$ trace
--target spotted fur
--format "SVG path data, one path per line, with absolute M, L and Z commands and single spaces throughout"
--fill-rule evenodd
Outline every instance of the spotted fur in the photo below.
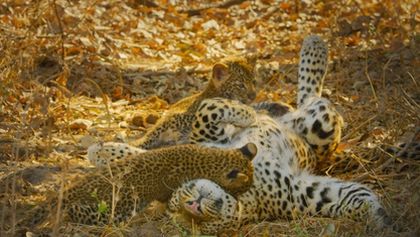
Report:
M 319 36 L 313 35 L 305 38 L 300 53 L 300 60 L 298 72 L 298 92 L 297 99 L 298 109 L 295 110 L 291 107 L 281 103 L 268 103 L 266 102 L 261 105 L 254 106 L 254 108 L 268 111 L 271 116 L 281 123 L 285 124 L 306 140 L 316 155 L 319 162 L 322 162 L 328 159 L 336 149 L 340 141 L 343 122 L 342 116 L 338 113 L 332 104 L 328 99 L 320 97 L 323 86 L 323 81 L 327 70 L 328 50 L 326 45 Z
M 329 156 L 335 150 L 340 139 L 343 120 L 330 101 L 321 97 L 319 93 L 308 93 L 306 89 L 297 93 L 307 95 L 296 110 L 287 105 L 268 102 L 256 105 L 252 108 L 237 101 L 220 98 L 202 100 L 196 111 L 189 136 L 190 142 L 208 146 L 223 148 L 239 147 L 249 142 L 255 142 L 258 148 L 258 152 L 253 162 L 255 170 L 253 178 L 254 182 L 249 190 L 234 200 L 228 195 L 224 195 L 225 201 L 231 200 L 232 208 L 209 208 L 208 214 L 201 213 L 201 218 L 197 216 L 198 204 L 205 206 L 205 203 L 194 203 L 194 213 L 182 203 L 183 196 L 193 199 L 205 192 L 213 192 L 220 189 L 211 185 L 201 185 L 185 186 L 175 193 L 171 202 L 174 209 L 168 213 L 175 217 L 188 217 L 199 221 L 199 227 L 203 233 L 213 234 L 233 228 L 248 222 L 287 217 L 292 218 L 294 213 L 300 216 L 308 214 L 335 217 L 351 217 L 355 219 L 366 219 L 371 218 L 380 226 L 386 223 L 387 217 L 376 196 L 371 190 L 360 184 L 343 181 L 327 177 L 312 175 L 309 171 L 315 168 L 317 162 Z M 320 38 L 311 36 L 306 40 L 302 49 L 302 57 L 326 56 L 326 49 L 320 46 L 325 45 L 319 42 Z M 326 64 L 315 64 L 318 68 L 311 67 L 318 72 L 326 71 Z M 322 88 L 322 80 L 316 80 L 320 84 L 315 86 Z M 194 187 L 200 187 L 198 191 L 194 191 Z M 181 191 L 190 187 L 190 191 Z M 207 195 L 210 200 L 212 195 Z
M 168 213 L 177 223 L 181 223 L 187 228 L 191 228 L 191 223 L 196 223 L 201 234 L 220 234 L 237 230 L 243 225 L 248 223 L 279 218 L 286 218 L 291 219 L 309 215 L 314 216 L 320 216 L 345 218 L 370 223 L 376 228 L 380 228 L 390 224 L 390 220 L 387 216 L 385 211 L 378 201 L 378 197 L 367 187 L 359 183 L 344 181 L 328 177 L 316 176 L 304 173 L 298 176 L 291 175 L 281 176 L 284 172 L 279 171 L 277 176 L 266 175 L 267 180 L 274 180 L 273 184 L 268 184 L 266 189 L 253 189 L 237 198 L 224 191 L 220 186 L 209 180 L 193 180 L 186 183 L 174 192 L 168 207 Z
M 170 198 L 172 191 L 188 180 L 199 178 L 205 178 L 213 180 L 225 188 L 230 193 L 234 194 L 243 193 L 252 183 L 253 168 L 251 161 L 256 154 L 256 146 L 252 142 L 239 149 L 222 150 L 211 148 L 206 148 L 194 145 L 182 145 L 160 149 L 138 154 L 120 161 L 111 163 L 106 167 L 93 171 L 69 187 L 65 189 L 62 205 L 66 220 L 87 225 L 104 225 L 112 222 L 116 223 L 127 220 L 142 210 L 150 202 L 154 200 L 165 202 Z M 57 202 L 54 198 L 44 205 L 35 208 L 28 217 L 20 222 L 20 226 L 28 227 L 36 225 L 42 222 L 50 212 L 48 208 L 51 204 L 53 211 L 57 206 Z M 114 207 L 113 218 L 111 220 L 112 207 Z M 99 204 L 103 207 L 101 212 L 99 208 Z
M 106 143 L 102 143 L 94 144 L 89 147 L 87 151 L 87 156 L 90 163 L 98 167 L 102 167 L 106 166 L 110 161 L 111 163 L 121 159 L 125 159 L 125 158 L 138 155 L 138 154 L 146 152 L 146 150 L 135 147 L 125 143 L 108 142 Z
M 201 102 L 205 99 L 218 97 L 232 99 L 240 101 L 244 103 L 250 103 L 256 96 L 256 82 L 254 74 L 254 67 L 253 62 L 247 61 L 243 59 L 233 58 L 235 59 L 228 59 L 223 63 L 216 64 L 213 68 L 213 74 L 212 78 L 204 91 L 197 96 L 190 97 L 193 99 L 184 99 L 173 106 L 176 113 L 169 111 L 167 116 L 164 117 L 139 140 L 133 143 L 133 145 L 144 149 L 151 149 L 159 147 L 177 144 L 184 144 L 188 142 L 188 137 L 191 129 L 191 125 L 195 118 L 195 114 Z M 185 110 L 180 114 L 179 110 Z
M 382 226 L 388 223 L 388 218 L 377 197 L 370 189 L 360 184 L 311 174 L 310 170 L 316 166 L 316 161 L 330 155 L 335 149 L 341 137 L 342 118 L 327 99 L 321 98 L 319 93 L 308 93 L 305 89 L 300 97 L 304 99 L 297 109 L 274 117 L 272 113 L 253 113 L 251 107 L 224 99 L 209 99 L 202 102 L 190 137 L 191 141 L 204 145 L 223 148 L 238 147 L 250 141 L 254 141 L 258 147 L 258 154 L 253 161 L 255 169 L 254 174 L 254 182 L 250 190 L 239 196 L 232 208 L 219 211 L 219 218 L 200 223 L 201 231 L 206 234 L 215 234 L 230 228 L 234 229 L 245 223 L 278 218 L 291 218 L 295 216 L 316 215 L 331 217 L 346 217 L 358 220 L 372 219 L 377 226 Z M 300 57 L 318 58 L 322 55 L 326 56 L 325 44 L 319 42 L 319 37 L 312 36 L 306 39 Z M 183 204 L 176 195 L 182 195 L 184 191 L 176 191 L 172 205 L 184 211 L 190 212 Z M 316 64 L 316 60 L 309 70 L 315 70 L 317 75 L 325 71 L 325 63 Z M 218 194 L 228 200 L 234 204 L 234 198 L 227 195 Z M 206 187 L 201 185 L 199 189 L 217 189 L 207 183 Z M 241 113 L 241 119 L 239 124 L 235 115 Z M 184 186 L 180 189 L 188 189 L 196 186 Z M 264 104 L 263 109 L 267 110 L 270 106 Z M 301 62 L 310 62 L 301 58 Z M 315 79 L 317 84 L 323 81 Z M 320 89 L 323 85 L 314 85 Z M 237 211 L 240 205 L 243 211 Z M 193 189 L 186 192 L 194 193 Z M 223 136 L 214 136 L 219 133 Z M 247 125 L 242 121 L 248 121 Z M 176 209 L 171 213 L 177 213 Z
M 250 103 L 256 96 L 256 82 L 254 74 L 254 69 L 255 63 L 253 59 L 233 58 L 229 58 L 220 63 L 215 64 L 213 68 L 212 77 L 204 91 L 198 94 L 184 99 L 173 105 L 163 118 L 159 119 L 155 126 L 149 129 L 142 138 L 131 143 L 131 146 L 111 142 L 102 144 L 95 144 L 90 147 L 88 151 L 88 160 L 98 167 L 106 165 L 110 161 L 118 160 L 124 157 L 128 156 L 125 151 L 132 153 L 143 152 L 146 150 L 179 144 L 184 144 L 189 143 L 189 137 L 191 130 L 192 123 L 196 120 L 195 114 L 200 104 L 204 99 L 218 97 L 232 99 L 246 103 Z M 104 147 L 105 153 L 98 154 L 98 147 Z M 133 148 L 131 151 L 126 150 L 127 146 Z M 118 151 L 113 153 L 112 149 Z M 124 149 L 123 153 L 118 152 Z
M 314 97 L 320 97 L 322 91 L 323 81 L 326 73 L 327 65 L 328 49 L 324 41 L 318 36 L 314 35 L 305 38 L 300 53 L 300 59 L 298 73 L 298 92 L 297 103 L 299 107 L 305 104 L 309 98 Z
M 294 216 L 315 215 L 330 217 L 347 217 L 356 220 L 372 220 L 379 226 L 383 226 L 388 220 L 384 210 L 380 204 L 376 195 L 368 188 L 360 184 L 311 174 L 307 169 L 314 169 L 317 155 L 305 138 L 299 135 L 291 124 L 278 121 L 263 113 L 243 112 L 252 110 L 251 107 L 223 99 L 210 99 L 204 101 L 197 114 L 197 122 L 201 123 L 194 127 L 190 139 L 202 145 L 224 148 L 238 147 L 250 141 L 254 141 L 258 147 L 258 152 L 256 157 L 253 161 L 255 169 L 254 174 L 254 183 L 248 191 L 238 197 L 236 205 L 232 205 L 231 209 L 219 210 L 218 218 L 212 218 L 209 222 L 203 221 L 199 225 L 203 234 L 216 234 L 245 223 L 278 218 L 293 218 Z M 244 121 L 250 121 L 248 125 L 241 123 L 241 127 L 237 126 L 234 116 L 229 123 L 229 114 L 234 115 L 233 111 L 254 118 L 242 119 Z M 182 202 L 176 205 L 177 197 L 174 197 L 175 207 L 173 213 L 177 213 L 176 208 L 189 212 L 190 211 Z M 205 126 L 209 124 L 216 124 L 217 131 L 224 136 L 211 136 L 213 125 Z M 201 119 L 200 113 L 207 116 L 210 121 Z M 201 187 L 202 190 L 208 187 L 214 189 L 211 185 Z M 228 200 L 232 201 L 230 196 L 222 195 Z M 182 196 L 183 190 L 175 193 Z M 240 204 L 243 211 L 237 212 Z M 216 116 L 211 111 L 218 111 Z M 237 213 L 227 215 L 226 213 Z M 210 111 L 206 109 L 210 107 Z M 182 199 L 178 197 L 178 201 Z
M 335 109 L 331 102 L 328 99 L 315 96 L 307 99 L 304 105 L 297 109 L 280 117 L 275 118 L 278 121 L 293 129 L 300 137 L 304 138 L 306 142 L 316 154 L 318 162 L 322 162 L 328 159 L 336 149 L 341 139 L 341 129 L 344 123 L 342 117 Z

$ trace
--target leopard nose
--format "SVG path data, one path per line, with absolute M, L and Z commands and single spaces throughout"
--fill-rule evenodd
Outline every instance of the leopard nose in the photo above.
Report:
M 197 201 L 187 201 L 185 202 L 186 206 L 186 209 L 193 213 L 194 214 L 200 214 L 198 213 L 202 212 L 200 203 Z

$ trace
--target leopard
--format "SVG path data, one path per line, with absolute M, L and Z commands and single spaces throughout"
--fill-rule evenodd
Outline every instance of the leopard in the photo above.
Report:
M 256 97 L 256 81 L 254 73 L 255 62 L 256 58 L 251 56 L 244 58 L 231 56 L 215 64 L 212 69 L 212 75 L 206 87 L 201 93 L 185 98 L 171 106 L 170 110 L 166 112 L 166 116 L 162 117 L 152 128 L 150 128 L 142 138 L 132 143 L 132 145 L 142 149 L 148 150 L 164 146 L 187 143 L 192 121 L 195 121 L 195 113 L 201 102 L 205 99 L 218 97 L 237 100 L 247 104 L 253 101 Z
M 87 160 L 93 165 L 97 167 L 103 167 L 109 162 L 122 159 L 131 155 L 127 153 L 142 153 L 152 149 L 180 144 L 188 144 L 192 124 L 195 119 L 195 113 L 203 100 L 210 98 L 224 98 L 236 100 L 246 104 L 251 103 L 256 97 L 256 81 L 254 69 L 256 62 L 256 56 L 251 56 L 241 57 L 234 56 L 228 57 L 215 64 L 212 69 L 212 75 L 205 89 L 199 93 L 185 98 L 172 105 L 165 113 L 163 117 L 158 120 L 156 124 L 146 131 L 144 136 L 128 144 L 126 143 L 110 142 L 93 144 L 88 148 L 87 155 Z M 99 156 L 98 150 L 102 150 Z M 122 151 L 121 153 L 114 151 Z M 124 149 L 127 147 L 131 149 Z
M 349 217 L 356 220 L 373 220 L 374 226 L 384 226 L 389 224 L 390 220 L 377 195 L 369 188 L 361 184 L 313 174 L 318 164 L 333 154 L 341 140 L 341 131 L 344 124 L 343 118 L 334 107 L 333 103 L 322 96 L 322 89 L 327 68 L 328 50 L 326 44 L 319 36 L 313 35 L 305 38 L 302 45 L 298 69 L 298 82 L 297 109 L 285 103 L 269 102 L 247 105 L 240 101 L 223 98 L 212 98 L 203 100 L 198 106 L 188 139 L 190 143 L 225 149 L 240 147 L 249 142 L 254 142 L 259 149 L 253 161 L 254 166 L 253 183 L 248 191 L 233 199 L 209 180 L 194 184 L 193 180 L 174 192 L 168 206 L 168 215 L 172 217 L 188 217 L 184 223 L 188 229 L 188 221 L 194 220 L 202 234 L 217 234 L 225 231 L 234 230 L 247 223 L 257 221 L 308 215 L 331 217 Z M 204 197 L 202 193 L 214 193 L 216 189 L 220 195 Z
M 64 215 L 64 221 L 88 225 L 94 225 L 98 226 L 125 222 L 143 210 L 151 201 L 167 202 L 171 196 L 172 191 L 189 180 L 200 178 L 212 180 L 217 183 L 234 196 L 244 192 L 252 185 L 253 168 L 252 161 L 257 152 L 257 147 L 252 142 L 238 149 L 229 149 L 223 150 L 215 148 L 209 148 L 192 144 L 179 145 L 151 150 L 145 153 L 135 154 L 123 160 L 110 163 L 105 167 L 95 169 L 64 189 L 61 201 L 61 211 Z M 58 197 L 54 197 L 43 204 L 34 208 L 27 217 L 18 222 L 18 227 L 36 227 L 43 223 L 51 213 L 56 213 L 59 205 Z
M 219 98 L 207 99 L 202 102 L 196 113 L 196 120 L 193 124 L 190 141 L 207 147 L 230 148 L 239 147 L 251 141 L 256 142 L 258 153 L 253 160 L 254 168 L 254 181 L 250 189 L 236 198 L 231 196 L 210 180 L 195 180 L 188 182 L 174 192 L 168 206 L 168 215 L 175 220 L 188 219 L 182 222 L 188 230 L 191 219 L 201 234 L 218 234 L 236 230 L 247 223 L 284 218 L 288 219 L 310 215 L 337 218 L 348 218 L 358 221 L 366 221 L 376 228 L 380 228 L 390 225 L 391 221 L 377 195 L 369 188 L 362 184 L 314 174 L 317 162 L 332 154 L 340 141 L 343 119 L 328 99 L 322 97 L 321 91 L 327 67 L 328 49 L 325 42 L 318 36 L 314 35 L 305 38 L 302 45 L 298 73 L 298 94 L 296 110 L 288 106 L 277 106 L 280 110 L 279 116 L 273 116 L 273 113 L 262 113 L 249 106 L 236 101 Z M 260 106 L 266 109 L 271 108 L 270 103 Z

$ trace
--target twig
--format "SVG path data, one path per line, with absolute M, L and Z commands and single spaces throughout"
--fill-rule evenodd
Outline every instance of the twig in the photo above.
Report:
M 62 61 L 64 64 L 65 56 L 65 49 L 64 45 L 65 37 L 64 33 L 63 26 L 61 19 L 58 12 L 58 8 L 56 2 L 56 0 L 51 0 L 53 1 L 54 9 L 55 14 L 58 22 L 61 38 L 61 43 L 62 57 Z
M 53 229 L 52 236 L 59 236 L 58 232 L 59 230 L 61 218 L 64 193 L 65 183 L 65 173 L 62 173 L 61 176 L 61 183 L 58 198 L 57 204 L 56 217 L 55 217 Z M 68 163 L 66 163 L 65 166 L 65 172 L 69 171 L 68 170 Z M 67 158 L 64 162 L 68 162 Z
M 156 8 L 160 6 L 158 5 L 154 2 L 150 0 L 137 0 L 136 3 L 140 5 L 143 5 L 147 7 L 154 7 Z
M 156 76 L 169 75 L 169 76 L 178 74 L 177 73 L 177 71 L 164 70 L 156 71 L 150 70 L 146 70 L 148 71 L 138 72 L 130 72 L 124 73 L 124 76 L 127 77 L 147 77 Z M 187 75 L 188 74 L 202 74 L 210 72 L 212 70 L 209 68 L 196 70 L 197 69 L 193 68 L 186 70 Z
M 204 11 L 213 8 L 228 8 L 234 5 L 238 5 L 248 0 L 226 0 L 222 2 L 214 4 L 208 4 L 207 6 L 194 9 L 181 9 L 177 12 L 189 14 L 187 15 L 189 16 L 193 16 L 200 15 L 202 11 Z M 167 8 L 160 6 L 153 1 L 147 0 L 137 0 L 136 3 L 140 5 L 145 5 L 143 6 L 149 7 L 160 8 L 164 10 L 167 10 Z
M 356 128 L 352 129 L 352 131 L 348 133 L 346 134 L 348 135 L 343 136 L 341 140 L 344 141 L 346 140 L 354 134 L 355 132 L 369 123 L 379 115 L 375 115 L 370 118 L 366 120 L 358 126 Z
M 110 160 L 108 160 L 107 165 L 108 170 L 111 178 L 111 180 L 109 181 L 112 186 L 112 192 L 111 209 L 111 215 L 109 218 L 109 222 L 112 223 L 113 223 L 114 218 L 115 214 L 115 210 L 117 202 L 117 196 L 116 198 L 117 193 L 116 190 L 116 186 L 114 178 L 110 164 Z
M 417 109 L 420 109 L 420 105 L 408 95 L 408 94 L 400 85 L 400 88 L 403 93 L 403 94 L 407 99 L 408 101 L 409 99 L 410 103 L 414 104 L 415 107 L 417 107 Z
M 393 56 L 391 56 L 387 61 L 382 68 L 382 85 L 384 89 L 385 87 L 385 71 L 387 70 L 390 63 L 393 59 Z
M 108 126 L 110 129 L 111 125 L 111 114 L 109 110 L 108 104 L 108 100 L 105 94 L 100 86 L 94 81 L 88 78 L 85 78 L 85 80 L 89 82 L 95 86 L 101 93 L 102 99 L 105 106 L 106 114 L 107 112 L 107 118 Z
M 378 106 L 377 101 L 378 103 L 378 100 L 374 86 L 372 81 L 368 72 L 367 58 L 367 56 L 368 58 L 367 53 L 366 51 L 365 70 L 364 72 L 370 84 L 371 89 L 373 94 L 376 106 Z
M 359 182 L 370 176 L 372 172 L 374 174 L 382 171 L 390 164 L 393 162 L 397 161 L 396 160 L 395 156 L 392 155 L 382 149 L 383 148 L 378 147 L 378 149 L 390 157 L 390 159 L 389 159 L 379 166 L 373 169 L 369 172 L 369 171 L 364 173 L 353 179 L 352 180 L 352 181 Z
M 411 73 L 407 71 L 408 76 L 409 75 L 413 82 L 416 88 L 418 87 L 418 85 L 414 77 Z
M 212 4 L 207 6 L 195 9 L 184 9 L 179 11 L 179 12 L 188 14 L 188 16 L 194 16 L 198 15 L 203 11 L 207 10 L 211 8 L 228 8 L 234 5 L 237 5 L 242 3 L 246 1 L 247 0 L 228 0 L 221 3 L 216 4 Z
M 262 14 L 261 19 L 266 20 L 268 20 L 274 13 L 279 12 L 279 8 L 277 7 L 273 7 L 272 9 L 268 11 L 263 15 Z M 254 20 L 256 21 L 259 19 Z

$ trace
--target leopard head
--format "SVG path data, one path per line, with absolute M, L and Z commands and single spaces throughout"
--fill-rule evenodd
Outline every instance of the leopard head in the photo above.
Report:
M 256 82 L 254 70 L 255 65 L 255 61 L 252 59 L 241 59 L 235 58 L 233 59 L 229 58 L 222 62 L 214 65 L 212 71 L 212 77 L 207 89 L 214 95 L 211 97 L 219 97 L 241 101 L 243 103 L 248 104 L 254 100 L 256 96 Z
M 199 179 L 190 181 L 182 186 L 177 192 L 180 210 L 184 217 L 188 219 L 194 219 L 194 222 L 207 221 L 219 218 L 225 215 L 229 215 L 236 206 L 236 200 L 231 195 L 227 193 L 217 184 L 207 179 Z
M 172 157 L 172 159 L 177 159 L 176 166 L 172 169 L 168 179 L 165 183 L 168 184 L 172 183 L 172 186 L 179 186 L 178 184 L 188 180 L 197 179 L 208 179 L 213 181 L 219 185 L 229 193 L 236 196 L 245 192 L 250 188 L 253 183 L 253 173 L 254 169 L 253 164 L 253 160 L 257 153 L 257 147 L 254 143 L 249 143 L 240 148 L 234 149 L 225 149 L 210 147 L 202 147 L 198 145 L 178 145 L 189 149 L 180 150 L 178 149 L 177 157 Z M 189 159 L 185 159 L 184 157 L 190 157 Z

